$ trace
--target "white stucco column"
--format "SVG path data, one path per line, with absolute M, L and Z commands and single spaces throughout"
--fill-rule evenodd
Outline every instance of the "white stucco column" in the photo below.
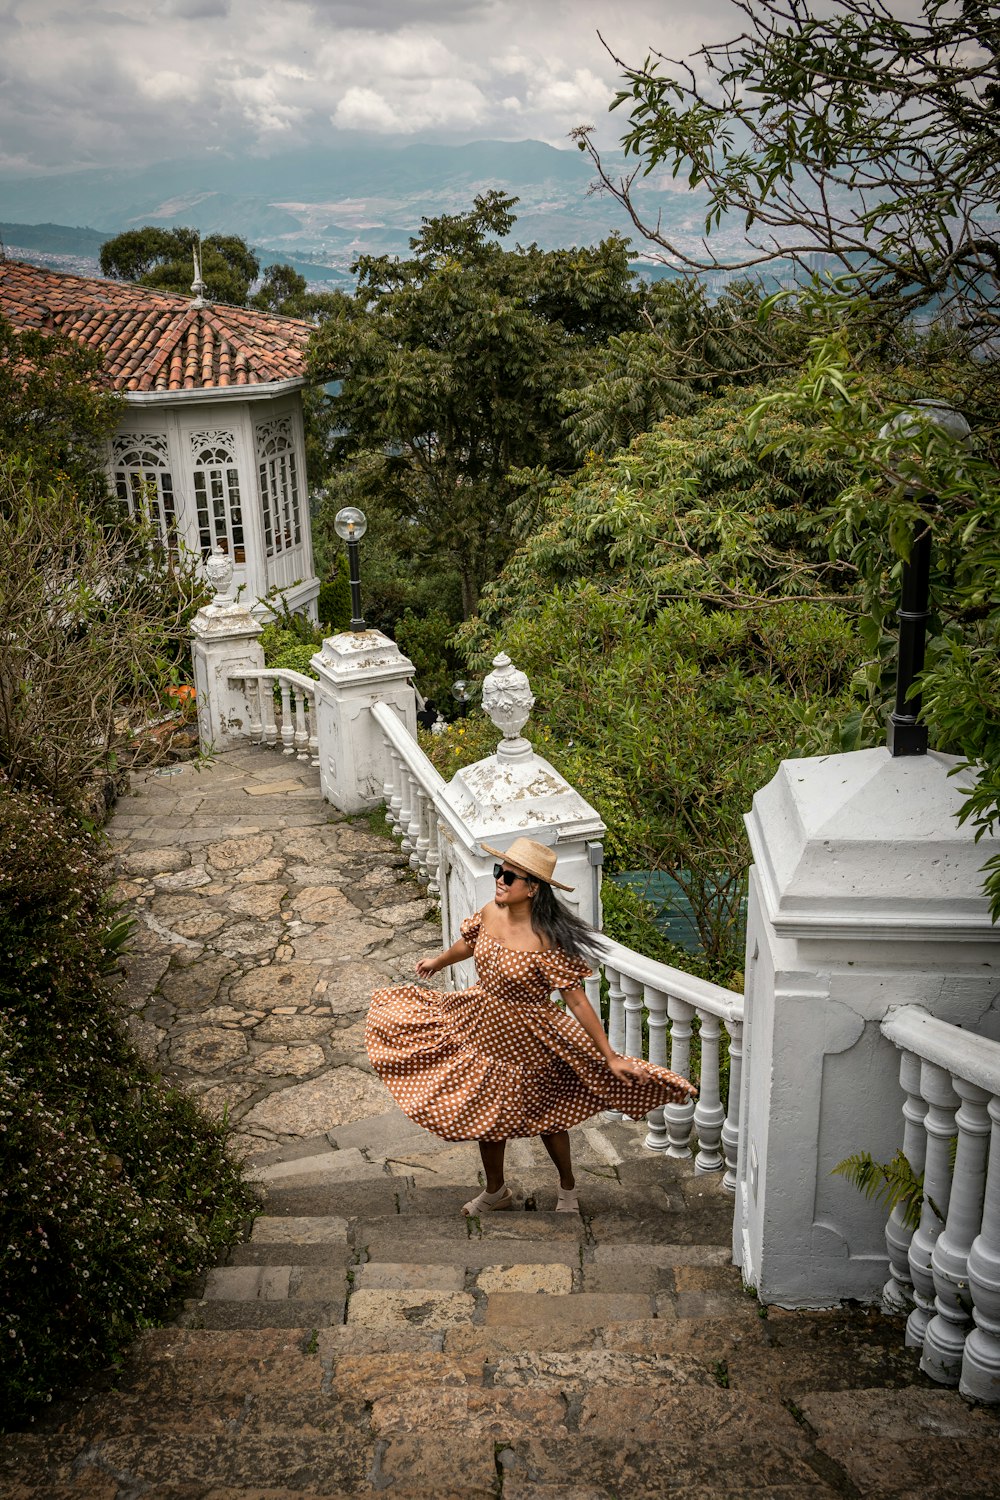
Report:
M 229 597 L 227 592 L 232 582 L 234 570 L 230 559 L 217 550 L 207 561 L 206 572 L 217 591 L 212 603 L 199 610 L 192 621 L 192 648 L 200 747 L 203 752 L 232 748 L 245 740 L 250 717 L 248 704 L 241 683 L 231 684 L 230 675 L 265 667 L 259 639 L 262 628 L 247 606 Z
M 342 812 L 358 812 L 381 803 L 387 774 L 384 740 L 369 711 L 374 702 L 384 702 L 394 709 L 411 735 L 416 736 L 416 699 L 411 679 L 415 669 L 392 640 L 376 630 L 346 632 L 327 638 L 311 664 L 319 679 L 316 699 L 320 756 L 321 787 L 324 797 Z
M 483 708 L 504 735 L 495 754 L 456 773 L 440 798 L 442 921 L 444 946 L 449 946 L 459 935 L 459 923 L 493 898 L 496 883 L 491 871 L 496 857 L 481 850 L 484 842 L 503 852 L 519 837 L 526 837 L 554 849 L 557 856 L 556 878 L 573 889 L 557 893 L 559 900 L 596 928 L 601 926 L 600 885 L 605 826 L 596 810 L 520 735 L 534 702 L 527 679 L 503 653 L 494 660 L 494 670 L 483 682 Z M 449 970 L 450 984 L 461 989 L 475 982 L 472 960 Z
M 948 774 L 958 761 L 939 754 L 894 758 L 883 748 L 785 763 L 755 799 L 747 824 L 753 855 L 747 935 L 745 1065 L 733 1256 L 763 1300 L 787 1306 L 824 1306 L 846 1297 L 875 1301 L 886 1278 L 885 1213 L 831 1170 L 842 1159 L 863 1149 L 886 1161 L 902 1143 L 900 1054 L 880 1033 L 880 1022 L 892 1006 L 918 1003 L 939 1018 L 1000 1039 L 1000 930 L 991 924 L 980 871 L 991 848 L 956 820 L 967 778 Z

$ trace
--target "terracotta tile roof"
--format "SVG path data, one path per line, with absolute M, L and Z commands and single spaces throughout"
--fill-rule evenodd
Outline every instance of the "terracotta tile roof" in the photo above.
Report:
M 196 308 L 189 298 L 130 283 L 79 277 L 5 259 L 0 262 L 0 312 L 16 329 L 61 333 L 103 353 L 105 368 L 114 389 L 125 392 L 162 392 L 244 386 L 306 377 L 305 349 L 312 326 L 306 321 L 212 302 Z

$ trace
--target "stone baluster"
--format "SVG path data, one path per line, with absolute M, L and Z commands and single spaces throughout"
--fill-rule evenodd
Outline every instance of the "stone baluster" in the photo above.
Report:
M 688 1076 L 690 1065 L 690 1045 L 692 1034 L 692 1020 L 696 1011 L 692 1005 L 673 996 L 668 996 L 668 1012 L 671 1022 L 670 1070 L 684 1077 Z M 681 1104 L 669 1103 L 663 1108 L 668 1138 L 667 1156 L 677 1159 L 687 1159 L 692 1155 L 690 1142 L 694 1112 L 693 1102 L 689 1101 Z
M 269 747 L 274 747 L 278 739 L 278 728 L 276 720 L 273 679 L 267 678 L 258 682 L 262 723 L 263 743 Z
M 428 880 L 427 885 L 428 894 L 437 898 L 441 895 L 440 874 L 440 833 L 437 812 L 433 802 L 428 798 L 427 822 L 428 832 L 427 867 Z
M 971 1247 L 967 1266 L 969 1291 L 972 1299 L 974 1327 L 965 1340 L 959 1389 L 961 1395 L 977 1400 L 995 1402 L 1000 1388 L 1000 1098 L 992 1097 L 988 1105 L 991 1133 L 981 1229 Z
M 418 831 L 415 846 L 415 852 L 410 861 L 416 872 L 419 884 L 426 887 L 429 878 L 428 865 L 429 835 L 429 823 L 433 810 L 430 800 L 423 788 L 417 787 Z
M 258 745 L 262 742 L 263 734 L 263 727 L 261 711 L 261 685 L 258 679 L 244 679 L 243 683 L 249 715 L 248 736 L 252 744 Z
M 920 1223 L 912 1238 L 908 1254 L 909 1267 L 914 1290 L 914 1306 L 907 1320 L 905 1342 L 907 1347 L 922 1347 L 928 1324 L 935 1311 L 932 1260 L 934 1246 L 946 1220 L 951 1188 L 950 1145 L 956 1134 L 955 1113 L 959 1102 L 948 1071 L 923 1059 L 921 1065 L 921 1094 L 928 1106 L 925 1119 L 926 1151 L 923 1196 Z
M 695 1172 L 699 1174 L 720 1170 L 723 1166 L 723 1156 L 721 1150 L 721 1135 L 725 1117 L 720 1095 L 720 1023 L 718 1018 L 710 1012 L 698 1010 L 701 1051 L 701 1074 L 699 1096 L 694 1109 L 694 1126 L 699 1148 L 695 1160 Z
M 596 1016 L 601 1020 L 601 977 L 600 970 L 584 981 L 584 990 L 589 1003 Z
M 622 974 L 620 981 L 624 996 L 625 1028 L 624 1055 L 636 1058 L 643 1058 L 642 1018 L 643 1004 L 643 986 L 639 981 Z M 622 1119 L 629 1120 L 633 1117 L 623 1114 Z
M 624 1052 L 626 1028 L 625 1011 L 625 997 L 621 977 L 618 972 L 610 967 L 606 967 L 605 972 L 609 988 L 609 1015 L 607 1031 L 608 1040 L 612 1050 L 620 1054 Z M 620 1111 L 606 1111 L 603 1117 L 607 1119 L 618 1119 L 622 1117 Z
M 645 993 L 648 1016 L 649 1040 L 649 1061 L 656 1065 L 667 1066 L 667 1031 L 668 1025 L 667 1008 L 668 1002 L 666 994 L 651 987 L 647 987 Z M 666 1151 L 668 1143 L 663 1106 L 647 1114 L 648 1131 L 644 1143 L 646 1148 L 655 1151 Z
M 407 766 L 401 756 L 400 765 L 401 803 L 399 810 L 399 826 L 397 831 L 401 839 L 401 850 L 408 855 L 413 852 L 414 842 L 410 834 L 415 798 L 415 784 Z
M 885 1239 L 889 1260 L 890 1276 L 883 1289 L 882 1300 L 886 1311 L 894 1313 L 909 1313 L 913 1305 L 913 1289 L 909 1266 L 908 1254 L 914 1231 L 913 1226 L 906 1223 L 904 1205 L 896 1204 L 886 1224 Z M 925 1119 L 927 1106 L 920 1093 L 920 1059 L 915 1053 L 903 1051 L 900 1061 L 900 1083 L 905 1095 L 903 1107 L 904 1130 L 902 1151 L 914 1174 L 919 1177 L 924 1171 L 926 1151 Z
M 402 831 L 402 811 L 404 792 L 403 769 L 402 756 L 393 749 L 390 753 L 392 768 L 393 791 L 387 807 L 387 816 L 394 834 L 398 837 Z
M 421 805 L 424 798 L 424 793 L 416 777 L 410 773 L 410 797 L 409 801 L 410 815 L 406 830 L 404 848 L 408 848 L 410 869 L 416 874 L 421 868 L 421 849 L 422 821 Z
M 743 1022 L 727 1020 L 725 1024 L 730 1038 L 729 1049 L 729 1083 L 725 1122 L 722 1129 L 721 1140 L 726 1164 L 722 1184 L 726 1190 L 735 1193 L 737 1182 L 739 1131 L 742 1085 L 743 1043 Z
M 291 703 L 291 688 L 289 682 L 279 678 L 279 684 L 281 699 L 281 737 L 284 755 L 291 756 L 295 754 L 294 741 L 295 733 Z
M 308 756 L 310 763 L 313 767 L 319 767 L 320 763 L 319 753 L 318 722 L 315 693 L 307 699 L 309 728 L 308 743 Z
M 306 714 L 307 706 L 307 699 L 304 690 L 296 684 L 294 690 L 294 711 L 295 725 L 294 744 L 298 760 L 305 762 L 309 762 L 309 737 Z
M 935 1313 L 927 1326 L 920 1363 L 921 1370 L 939 1383 L 953 1385 L 959 1383 L 965 1340 L 971 1328 L 971 1297 L 968 1287 L 968 1259 L 972 1243 L 981 1226 L 986 1172 L 986 1155 L 990 1124 L 987 1108 L 990 1092 L 954 1076 L 953 1085 L 962 1102 L 954 1118 L 959 1132 L 946 1225 L 932 1249 L 932 1269 L 935 1292 Z

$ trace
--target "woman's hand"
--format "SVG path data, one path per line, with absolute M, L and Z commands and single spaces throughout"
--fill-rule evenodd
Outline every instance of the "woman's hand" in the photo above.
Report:
M 608 1068 L 619 1081 L 646 1082 L 650 1080 L 652 1076 L 646 1064 L 640 1060 L 615 1055 L 608 1063 Z
M 437 964 L 435 959 L 429 958 L 422 958 L 417 963 L 414 970 L 420 979 L 428 979 L 437 973 Z

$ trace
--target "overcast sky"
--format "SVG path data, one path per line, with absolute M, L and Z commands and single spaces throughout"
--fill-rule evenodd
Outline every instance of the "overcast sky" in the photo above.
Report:
M 737 30 L 738 15 L 725 0 L 670 5 L 663 0 L 278 0 L 81 0 L 0 0 L 0 169 L 28 174 L 93 165 L 139 166 L 199 149 L 248 149 L 269 155 L 301 145 L 322 145 L 340 130 L 408 140 L 539 139 L 566 146 L 567 131 L 581 122 L 598 126 L 606 144 L 622 131 L 606 113 L 619 73 L 597 37 L 598 28 L 623 59 L 639 64 L 651 46 L 682 55 L 706 40 Z

